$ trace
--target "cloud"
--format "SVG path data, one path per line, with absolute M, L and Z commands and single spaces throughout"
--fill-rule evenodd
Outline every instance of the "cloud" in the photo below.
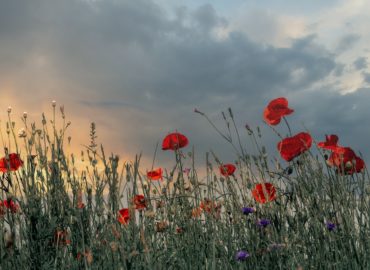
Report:
M 344 133 L 344 138 L 348 140 L 349 133 L 345 124 L 353 127 L 346 113 L 348 100 L 359 103 L 357 110 L 361 110 L 360 120 L 369 115 L 362 107 L 362 98 L 368 94 L 363 90 L 355 95 L 339 96 L 339 85 L 325 83 L 319 91 L 312 91 L 313 87 L 334 74 L 338 77 L 342 76 L 344 65 L 336 60 L 337 55 L 322 44 L 316 34 L 298 34 L 298 30 L 305 28 L 303 23 L 291 34 L 289 42 L 281 46 L 258 39 L 249 32 L 237 27 L 229 27 L 232 23 L 209 4 L 195 8 L 179 7 L 170 15 L 160 6 L 148 0 L 126 1 L 85 1 L 69 0 L 58 2 L 35 0 L 32 4 L 9 0 L 0 11 L 0 36 L 3 43 L 0 49 L 0 70 L 0 80 L 7 83 L 0 88 L 8 98 L 6 102 L 17 102 L 23 106 L 41 103 L 45 100 L 57 99 L 58 104 L 65 104 L 67 111 L 72 118 L 72 131 L 78 133 L 78 144 L 84 139 L 88 141 L 88 130 L 82 131 L 93 121 L 97 123 L 99 140 L 110 150 L 131 157 L 143 150 L 145 164 L 150 164 L 157 143 L 169 132 L 176 130 L 187 135 L 190 140 L 189 152 L 195 146 L 198 162 L 204 166 L 204 152 L 214 149 L 226 161 L 236 159 L 232 147 L 222 140 L 203 119 L 192 112 L 195 107 L 206 112 L 215 123 L 227 131 L 219 111 L 232 107 L 238 119 L 237 124 L 242 130 L 246 121 L 253 127 L 261 125 L 263 108 L 274 97 L 285 96 L 297 107 L 296 114 L 291 118 L 298 122 L 303 119 L 318 133 L 329 126 L 333 132 Z M 286 35 L 283 30 L 287 24 L 268 13 L 260 13 L 260 23 L 266 18 L 272 35 L 276 35 L 277 40 Z M 337 47 L 339 51 L 348 50 L 360 37 L 349 34 L 339 42 Z M 156 164 L 173 164 L 173 155 L 167 152 L 159 152 Z M 266 143 L 275 152 L 276 138 L 266 134 Z M 272 27 L 276 21 L 281 23 L 276 30 Z M 40 110 L 39 105 L 33 105 L 32 110 Z M 351 118 L 354 122 L 358 121 L 355 114 Z M 224 31 L 223 38 L 219 38 L 220 31 Z M 2 99 L 0 106 L 7 106 Z
M 353 63 L 353 64 L 357 71 L 358 70 L 366 69 L 368 66 L 367 62 L 367 58 L 365 57 L 358 57 Z
M 360 40 L 360 36 L 357 34 L 349 34 L 340 38 L 337 45 L 336 50 L 337 53 L 342 53 L 350 49 Z
M 367 83 L 370 83 L 370 73 L 366 72 L 363 72 L 364 81 Z

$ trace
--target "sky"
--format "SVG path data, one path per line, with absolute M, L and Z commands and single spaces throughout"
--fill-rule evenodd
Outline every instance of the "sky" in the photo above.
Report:
M 150 169 L 156 146 L 168 133 L 177 131 L 186 135 L 191 143 L 184 151 L 195 149 L 196 164 L 201 168 L 205 163 L 206 152 L 212 150 L 226 163 L 235 161 L 236 156 L 232 148 L 218 135 L 201 115 L 194 113 L 195 108 L 207 114 L 221 130 L 225 130 L 222 114 L 232 108 L 243 142 L 249 141 L 245 127 L 246 122 L 251 128 L 261 127 L 263 136 L 261 140 L 271 156 L 280 157 L 275 145 L 279 140 L 263 122 L 262 115 L 264 108 L 272 99 L 283 96 L 289 100 L 289 107 L 296 111 L 287 118 L 294 134 L 308 129 L 316 141 L 323 141 L 325 134 L 338 134 L 341 145 L 351 147 L 357 152 L 361 152 L 366 162 L 370 163 L 370 108 L 370 70 L 369 66 L 370 22 L 370 2 L 365 0 L 344 1 L 340 0 L 313 1 L 273 0 L 268 1 L 240 0 L 228 1 L 212 0 L 68 0 L 60 1 L 38 0 L 29 1 L 13 0 L 0 0 L 0 123 L 4 129 L 8 106 L 12 106 L 12 118 L 16 120 L 16 128 L 22 127 L 21 116 L 26 110 L 30 120 L 40 126 L 42 111 L 49 120 L 52 115 L 51 101 L 55 99 L 58 107 L 64 105 L 67 119 L 72 122 L 68 133 L 72 138 L 70 151 L 78 154 L 89 142 L 89 129 L 91 122 L 96 122 L 98 139 L 108 152 L 118 154 L 123 161 L 132 161 L 137 153 L 142 153 L 142 170 Z M 173 153 L 158 150 L 154 167 L 171 167 L 174 162 Z M 276 128 L 287 135 L 287 128 L 282 124 Z

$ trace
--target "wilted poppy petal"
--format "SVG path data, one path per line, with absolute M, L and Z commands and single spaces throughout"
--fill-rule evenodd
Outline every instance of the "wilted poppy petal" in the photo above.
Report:
M 175 150 L 187 146 L 189 142 L 187 138 L 187 137 L 182 134 L 175 132 L 177 133 L 172 133 L 166 136 L 163 141 L 162 144 L 162 150 Z
M 232 164 L 224 164 L 224 165 L 219 166 L 220 172 L 223 176 L 228 176 L 233 175 L 236 169 L 236 167 Z
M 135 209 L 139 210 L 144 209 L 147 207 L 146 202 L 144 195 L 135 195 L 133 199 L 133 202 L 135 206 Z
M 8 170 L 12 171 L 16 171 L 17 169 L 23 165 L 23 161 L 20 159 L 19 155 L 15 153 L 11 153 L 10 155 L 9 153 L 9 159 L 8 159 L 5 157 L 1 158 L 0 161 L 0 171 L 3 172 L 8 172 Z M 8 168 L 9 166 L 9 170 Z
M 312 139 L 309 133 L 302 132 L 292 137 L 289 137 L 284 139 L 278 143 L 277 147 L 283 159 L 287 160 L 285 161 L 290 161 L 301 154 L 306 151 L 311 147 L 312 143 Z
M 289 108 L 288 107 L 288 102 L 286 98 L 282 97 L 281 97 L 271 101 L 265 109 L 263 115 L 266 122 L 271 125 L 276 125 L 280 123 L 281 119 L 281 118 L 294 112 L 295 111 Z
M 274 186 L 270 183 L 260 183 L 259 185 L 258 183 L 252 191 L 252 194 L 255 200 L 260 203 L 266 203 L 272 201 L 276 199 L 276 190 Z
M 147 177 L 151 180 L 158 180 L 162 179 L 162 168 L 158 168 L 158 169 L 151 171 L 147 173 Z

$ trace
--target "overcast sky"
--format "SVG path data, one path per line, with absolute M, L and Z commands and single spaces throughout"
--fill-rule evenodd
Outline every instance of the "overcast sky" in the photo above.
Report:
M 204 118 L 192 111 L 196 108 L 206 113 L 224 130 L 221 112 L 232 107 L 244 141 L 248 138 L 243 128 L 246 122 L 253 128 L 261 125 L 263 134 L 262 142 L 268 146 L 270 155 L 279 157 L 276 147 L 278 139 L 263 123 L 262 116 L 263 110 L 270 100 L 282 96 L 289 100 L 289 107 L 296 111 L 288 119 L 295 134 L 307 127 L 316 141 L 324 140 L 325 134 L 338 134 L 341 144 L 362 152 L 366 161 L 370 161 L 370 70 L 369 66 L 370 22 L 370 2 L 365 0 L 316 0 L 306 1 L 286 0 L 262 1 L 252 0 L 214 1 L 196 0 L 65 0 L 61 1 L 39 0 L 28 1 L 14 0 L 0 0 L 0 119 L 3 127 L 8 106 L 12 106 L 17 127 L 21 127 L 20 118 L 24 110 L 28 112 L 31 120 L 40 124 L 42 111 L 51 118 L 51 101 L 56 100 L 58 106 L 64 104 L 67 116 L 72 122 L 70 132 L 74 152 L 79 153 L 83 144 L 89 144 L 89 127 L 91 122 L 97 122 L 98 142 L 103 144 L 108 152 L 118 153 L 123 160 L 133 160 L 136 153 L 143 152 L 143 171 L 150 166 L 156 143 L 161 141 L 165 135 L 176 130 L 186 135 L 190 142 L 188 150 L 195 146 L 197 163 L 203 167 L 205 152 L 213 148 L 223 162 L 232 162 L 235 158 L 232 148 L 218 136 Z M 173 163 L 173 154 L 159 150 L 155 166 L 168 166 Z M 284 124 L 277 127 L 286 135 Z

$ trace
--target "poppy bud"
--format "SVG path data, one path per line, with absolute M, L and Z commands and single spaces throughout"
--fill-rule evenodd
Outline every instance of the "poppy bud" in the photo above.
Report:
M 10 105 L 7 110 L 8 113 L 11 113 L 12 109 L 12 107 Z
M 23 112 L 23 116 L 26 120 L 27 116 L 27 112 L 25 112 L 27 111 Z
M 293 168 L 290 166 L 286 168 L 285 171 L 286 174 L 289 175 L 293 173 Z

